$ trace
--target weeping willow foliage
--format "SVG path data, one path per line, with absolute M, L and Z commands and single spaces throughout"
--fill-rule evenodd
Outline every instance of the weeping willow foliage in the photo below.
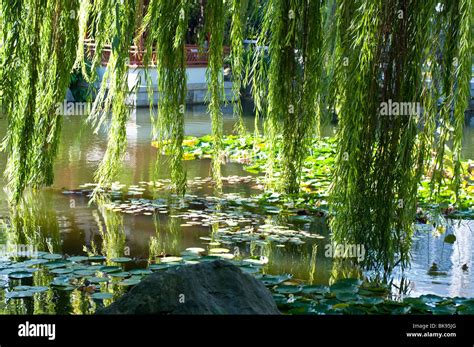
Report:
M 184 195 L 186 187 L 186 175 L 182 163 L 183 151 L 182 144 L 184 137 L 184 119 L 186 90 L 186 68 L 185 41 L 188 23 L 188 16 L 189 0 L 178 1 L 152 0 L 149 5 L 147 13 L 144 19 L 142 32 L 147 31 L 146 43 L 145 66 L 156 63 L 159 98 L 157 118 L 153 117 L 154 135 L 155 139 L 159 137 L 158 143 L 162 143 L 164 139 L 169 139 L 171 143 L 171 149 L 172 155 L 170 164 L 171 170 L 171 178 L 179 195 Z M 153 96 L 150 77 L 147 75 L 150 103 L 153 103 Z M 153 48 L 155 49 L 157 59 L 153 60 Z
M 302 165 L 310 149 L 310 140 L 318 134 L 319 115 L 325 110 L 338 110 L 338 153 L 331 195 L 334 217 L 331 222 L 335 241 L 360 244 L 366 246 L 366 267 L 388 271 L 398 264 L 407 265 L 416 205 L 416 191 L 423 175 L 430 174 L 434 193 L 450 179 L 458 187 L 461 180 L 460 152 L 464 114 L 469 97 L 472 60 L 472 0 L 323 0 L 262 0 L 251 4 L 263 17 L 250 70 L 245 79 L 251 81 L 257 116 L 265 115 L 265 134 L 271 154 L 267 171 L 268 177 L 274 177 L 274 166 L 281 168 L 281 179 L 270 187 L 292 194 L 299 191 Z M 184 195 L 186 176 L 181 162 L 186 89 L 185 44 L 190 8 L 197 5 L 195 0 L 151 0 L 146 9 L 143 0 L 61 0 L 12 0 L 1 2 L 0 93 L 3 111 L 8 116 L 8 130 L 1 147 L 8 155 L 6 174 L 12 200 L 18 202 L 25 188 L 51 185 L 53 178 L 53 160 L 57 151 L 61 118 L 54 108 L 63 100 L 71 69 L 80 67 L 89 83 L 96 82 L 105 47 L 111 46 L 109 61 L 89 118 L 96 131 L 108 124 L 108 148 L 95 175 L 99 190 L 110 184 L 118 172 L 127 147 L 126 128 L 129 112 L 125 101 L 132 91 L 128 81 L 130 45 L 144 39 L 145 45 L 144 64 L 156 65 L 159 102 L 157 115 L 153 117 L 153 138 L 170 141 L 174 154 L 171 159 L 172 179 L 178 193 Z M 239 120 L 239 130 L 243 129 L 240 95 L 243 73 L 243 40 L 248 21 L 245 17 L 248 0 L 209 0 L 199 2 L 203 10 L 208 49 L 208 105 L 215 149 L 212 170 L 217 187 L 221 188 L 220 167 L 224 155 L 222 143 L 223 127 L 221 104 L 224 98 L 223 47 L 229 13 L 230 19 L 231 64 L 234 78 L 234 111 Z M 408 115 L 381 115 L 381 105 L 391 103 L 421 103 L 420 113 Z M 447 156 L 454 162 L 453 173 L 449 177 L 443 167 Z M 95 41 L 94 51 L 84 48 L 85 38 Z M 147 73 L 147 85 L 152 82 Z
M 206 75 L 208 86 L 208 110 L 211 118 L 212 126 L 212 133 L 214 144 L 214 152 L 212 160 L 212 172 L 215 182 L 217 191 L 222 188 L 221 170 L 222 154 L 223 146 L 222 142 L 223 130 L 223 125 L 221 103 L 224 97 L 223 62 L 223 44 L 224 38 L 225 16 L 224 0 L 213 0 L 206 2 L 205 13 L 205 31 L 208 35 L 209 40 L 208 45 L 208 67 Z
M 245 14 L 248 6 L 248 0 L 232 0 L 231 7 L 231 31 L 230 35 L 231 39 L 231 63 L 233 80 L 233 99 L 232 97 L 234 114 L 237 119 L 236 129 L 238 133 L 245 134 L 245 126 L 243 120 L 243 113 L 241 101 L 241 96 L 242 80 L 244 76 L 244 61 L 243 63 L 244 47 L 243 43 L 244 37 Z
M 321 67 L 321 50 L 322 46 L 321 19 L 321 5 L 319 1 L 296 0 L 289 1 L 277 0 L 268 0 L 263 25 L 256 52 L 254 73 L 255 75 L 254 94 L 257 98 L 257 108 L 263 103 L 262 98 L 266 98 L 266 108 L 267 118 L 265 124 L 265 133 L 272 154 L 276 153 L 277 142 L 281 145 L 282 189 L 288 193 L 295 193 L 299 192 L 302 164 L 309 151 L 309 140 L 317 133 L 319 113 L 318 101 L 319 95 L 319 78 Z M 273 177 L 273 166 L 276 159 L 274 154 L 269 160 L 268 176 Z M 270 62 L 267 67 L 264 46 L 268 46 L 268 55 Z
M 126 123 L 129 117 L 130 111 L 125 101 L 129 95 L 128 72 L 130 46 L 134 38 L 137 3 L 133 0 L 126 0 L 118 2 L 106 0 L 94 1 L 93 6 L 81 9 L 84 13 L 87 9 L 91 11 L 89 15 L 93 20 L 92 26 L 89 30 L 90 36 L 96 43 L 95 53 L 93 57 L 92 71 L 95 71 L 95 66 L 101 61 L 104 45 L 111 44 L 111 51 L 109 61 L 101 83 L 101 87 L 94 101 L 89 119 L 97 132 L 111 113 L 107 150 L 95 176 L 98 185 L 96 191 L 110 184 L 119 171 L 127 147 L 126 128 Z
M 335 214 L 331 224 L 335 241 L 364 245 L 366 249 L 365 265 L 376 270 L 390 271 L 397 264 L 408 265 L 413 223 L 416 210 L 416 194 L 418 185 L 432 152 L 436 153 L 433 170 L 433 180 L 439 182 L 442 176 L 442 164 L 448 142 L 453 139 L 454 153 L 458 162 L 464 114 L 466 108 L 472 49 L 469 29 L 472 16 L 472 3 L 468 1 L 426 1 L 422 2 L 399 0 L 377 1 L 342 1 L 338 5 L 337 67 L 335 73 L 339 107 L 338 153 L 332 191 L 333 207 Z M 420 114 L 384 115 L 380 113 L 382 102 L 422 103 Z M 443 100 L 439 112 L 435 103 L 440 95 Z M 440 39 L 440 33 L 446 33 L 445 39 Z
M 8 159 L 5 175 L 8 183 L 10 200 L 18 202 L 27 186 L 37 187 L 53 184 L 53 161 L 57 152 L 61 117 L 56 106 L 64 99 L 69 80 L 69 75 L 74 61 L 77 42 L 77 22 L 73 14 L 78 8 L 78 1 L 24 0 L 26 1 L 2 1 L 1 6 L 2 19 L 1 23 L 2 35 L 0 77 L 2 108 L 8 119 L 7 134 L 2 144 L 2 150 L 7 151 Z

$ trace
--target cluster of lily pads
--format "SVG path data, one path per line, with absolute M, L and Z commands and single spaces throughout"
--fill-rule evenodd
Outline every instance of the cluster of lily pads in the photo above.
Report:
M 326 199 L 331 181 L 331 174 L 333 170 L 336 151 L 335 138 L 314 139 L 310 154 L 305 160 L 301 178 L 301 194 L 297 196 L 283 196 L 278 199 L 280 203 L 302 206 L 311 206 L 315 204 L 326 205 Z M 450 178 L 446 179 L 446 183 L 439 188 L 439 193 L 435 200 L 432 193 L 431 178 L 426 176 L 418 191 L 419 206 L 426 210 L 440 208 L 451 218 L 474 219 L 474 164 L 471 160 L 462 163 L 463 178 L 457 202 L 458 208 L 453 210 L 452 206 L 456 200 L 456 194 L 450 183 Z M 227 160 L 244 164 L 244 169 L 252 173 L 260 173 L 265 172 L 269 152 L 263 138 L 257 138 L 251 135 L 243 136 L 228 135 L 223 140 L 225 156 Z M 191 160 L 211 157 L 213 149 L 211 136 L 198 137 L 188 137 L 183 141 L 184 155 L 184 160 Z M 448 160 L 445 166 L 446 175 L 450 177 L 450 164 Z M 271 194 L 263 194 L 259 197 L 263 200 L 267 199 Z M 277 166 L 274 170 L 276 178 L 280 174 Z M 166 154 L 170 149 L 164 144 L 163 149 Z
M 318 214 L 314 209 L 308 211 L 289 206 L 281 207 L 272 204 L 281 195 L 274 193 L 268 198 L 268 202 L 263 201 L 258 197 L 243 197 L 238 194 L 223 194 L 219 197 L 211 196 L 202 196 L 187 194 L 183 197 L 151 198 L 152 193 L 149 189 L 138 190 L 143 197 L 128 194 L 133 188 L 117 183 L 113 187 L 110 201 L 104 205 L 106 209 L 118 213 L 133 215 L 167 215 L 171 218 L 179 218 L 181 221 L 180 228 L 199 226 L 204 227 L 217 227 L 212 238 L 224 244 L 253 241 L 264 242 L 268 241 L 277 243 L 279 247 L 283 247 L 285 243 L 300 245 L 305 243 L 305 238 L 320 239 L 324 237 L 316 233 L 310 233 L 308 229 L 311 222 L 325 213 Z M 74 193 L 89 194 L 91 185 L 84 185 L 84 190 L 78 190 Z M 274 217 L 285 215 L 284 223 L 276 221 Z M 272 220 L 272 224 L 268 224 L 268 219 Z M 65 194 L 71 194 L 68 190 Z
M 38 294 L 50 291 L 81 291 L 89 295 L 91 299 L 100 301 L 114 298 L 114 291 L 108 289 L 113 285 L 124 287 L 130 287 L 136 285 L 146 276 L 154 272 L 205 261 L 210 261 L 222 258 L 231 260 L 234 256 L 227 248 L 211 247 L 206 255 L 201 255 L 206 251 L 202 248 L 192 246 L 178 256 L 166 256 L 158 258 L 156 262 L 149 262 L 146 267 L 139 267 L 139 262 L 128 257 L 120 257 L 108 259 L 102 255 L 80 256 L 65 256 L 58 254 L 43 252 L 37 252 L 35 257 L 22 260 L 0 260 L 0 292 L 4 291 L 6 300 L 33 298 Z M 255 273 L 260 271 L 260 266 L 266 263 L 264 259 L 248 258 L 232 261 L 246 273 Z M 36 274 L 42 273 L 41 280 Z
M 126 288 L 121 294 L 129 288 L 138 284 L 147 276 L 154 272 L 223 258 L 237 266 L 244 272 L 252 275 L 263 283 L 271 292 L 279 309 L 285 314 L 459 314 L 474 314 L 474 299 L 462 298 L 445 298 L 434 295 L 423 295 L 417 298 L 391 299 L 391 289 L 386 285 L 376 284 L 362 281 L 358 279 L 341 279 L 329 286 L 323 285 L 308 285 L 292 278 L 290 274 L 272 275 L 263 273 L 266 260 L 259 258 L 235 259 L 228 249 L 213 247 L 207 253 L 203 248 L 193 247 L 185 250 L 178 256 L 168 256 L 160 258 L 157 262 L 150 263 L 146 268 L 138 268 L 135 261 L 127 257 L 108 259 L 101 255 L 81 256 L 65 256 L 38 251 L 38 257 L 20 261 L 6 260 L 0 262 L 0 276 L 7 278 L 0 280 L 0 291 L 6 291 L 5 300 L 13 300 L 35 298 L 48 291 L 83 291 L 95 302 L 109 304 L 119 297 L 107 289 L 113 284 Z M 50 281 L 41 285 L 34 285 L 35 272 L 45 271 Z M 28 279 L 30 284 L 24 284 Z
M 280 310 L 288 314 L 313 314 L 317 315 L 332 314 L 355 314 L 359 315 L 370 314 L 390 314 L 395 315 L 414 314 L 431 315 L 474 314 L 474 299 L 457 297 L 448 298 L 430 294 L 414 297 L 408 297 L 396 300 L 390 299 L 390 288 L 386 285 L 371 283 L 352 278 L 342 279 L 329 286 L 319 285 L 303 285 L 296 283 L 288 282 L 288 278 L 284 276 L 277 276 L 261 275 L 260 277 L 268 287 L 272 287 L 273 296 Z

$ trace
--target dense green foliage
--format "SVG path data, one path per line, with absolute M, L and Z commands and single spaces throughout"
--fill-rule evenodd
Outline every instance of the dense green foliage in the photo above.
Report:
M 412 233 L 412 220 L 416 210 L 416 192 L 425 166 L 429 165 L 432 151 L 436 154 L 432 168 L 433 185 L 441 185 L 445 152 L 448 141 L 453 140 L 453 152 L 455 164 L 454 180 L 459 184 L 460 166 L 459 155 L 464 114 L 467 104 L 465 83 L 469 78 L 465 70 L 470 68 L 472 60 L 468 50 L 470 19 L 472 15 L 472 1 L 435 1 L 415 2 L 394 0 L 390 1 L 341 1 L 338 8 L 337 67 L 335 76 L 340 116 L 338 139 L 338 152 L 332 192 L 335 217 L 331 225 L 336 241 L 367 245 L 369 249 L 367 264 L 377 268 L 381 266 L 388 271 L 397 264 L 407 265 Z M 422 104 L 416 114 L 381 114 L 381 104 L 390 102 Z M 438 115 L 436 104 L 441 86 L 443 101 Z M 457 80 L 465 88 L 453 88 Z M 439 39 L 441 29 L 446 35 L 443 41 Z M 454 108 L 453 118 L 450 112 Z
M 319 78 L 314 77 L 320 75 L 322 39 L 321 26 L 321 9 L 318 1 L 292 1 L 270 0 L 267 5 L 264 20 L 255 55 L 254 73 L 257 77 L 254 81 L 254 95 L 257 100 L 257 106 L 265 103 L 267 111 L 265 125 L 265 133 L 271 146 L 275 146 L 277 142 L 282 142 L 283 148 L 281 159 L 284 170 L 280 189 L 290 193 L 298 193 L 301 168 L 308 151 L 309 141 L 317 131 L 319 115 L 318 108 L 319 86 Z M 266 51 L 263 46 L 268 46 L 269 65 L 265 60 Z M 268 177 L 272 177 L 272 165 L 268 166 Z M 269 157 L 271 165 L 277 158 Z
M 172 144 L 171 169 L 171 177 L 176 187 L 177 194 L 183 195 L 185 191 L 186 175 L 183 168 L 181 160 L 183 154 L 181 145 L 184 133 L 184 120 L 186 89 L 186 71 L 184 47 L 188 20 L 187 8 L 188 4 L 187 0 L 172 2 L 164 0 L 151 1 L 144 20 L 142 31 L 147 33 L 145 46 L 147 51 L 144 59 L 146 67 L 152 64 L 157 67 L 157 82 L 160 99 L 157 116 L 152 115 L 154 133 L 152 137 L 162 139 L 169 138 Z M 150 108 L 153 109 L 153 93 L 151 79 L 147 77 L 149 88 Z M 154 47 L 156 56 L 152 62 Z
M 67 1 L 55 2 L 40 0 L 2 2 L 1 8 L 2 18 L 2 43 L 0 55 L 0 84 L 3 110 L 8 116 L 8 125 L 7 134 L 1 146 L 8 154 L 8 161 L 5 173 L 13 200 L 19 201 L 26 187 L 31 186 L 35 188 L 53 184 L 53 161 L 57 151 L 61 124 L 57 106 L 64 98 L 66 89 L 69 83 L 69 75 L 74 62 L 78 35 L 77 22 L 70 14 L 78 9 L 78 1 Z
M 469 93 L 472 59 L 472 26 L 473 6 L 471 0 L 384 1 L 346 0 L 270 0 L 253 2 L 250 7 L 246 0 L 173 1 L 152 0 L 146 8 L 142 0 L 86 0 L 82 1 L 12 0 L 0 4 L 1 22 L 0 80 L 2 106 L 8 118 L 8 131 L 2 147 L 8 154 L 6 174 L 12 202 L 19 203 L 25 189 L 50 185 L 53 181 L 52 166 L 57 150 L 61 116 L 54 109 L 63 100 L 72 69 L 78 67 L 89 82 L 95 82 L 106 45 L 111 47 L 108 65 L 88 119 L 97 131 L 108 125 L 108 148 L 96 173 L 97 191 L 110 184 L 117 175 L 127 149 L 126 126 L 130 111 L 125 101 L 133 90 L 128 78 L 130 45 L 143 39 L 145 43 L 145 64 L 156 64 L 159 102 L 157 115 L 152 112 L 155 141 L 169 140 L 172 146 L 171 175 L 177 194 L 185 194 L 186 175 L 182 166 L 186 80 L 184 44 L 188 35 L 189 13 L 202 7 L 202 32 L 198 33 L 208 52 L 208 108 L 212 124 L 213 174 L 216 187 L 221 188 L 220 166 L 224 158 L 221 104 L 224 98 L 223 42 L 230 42 L 235 114 L 241 119 L 240 90 L 250 82 L 258 116 L 265 116 L 265 138 L 269 148 L 266 168 L 268 188 L 291 194 L 299 193 L 303 168 L 318 130 L 320 114 L 336 109 L 339 120 L 334 174 L 330 191 L 333 213 L 332 227 L 335 241 L 367 245 L 367 267 L 389 271 L 397 264 L 407 265 L 417 200 L 417 190 L 428 166 L 432 193 L 439 193 L 449 178 L 457 188 L 462 183 L 460 155 L 463 121 Z M 420 113 L 407 115 L 381 115 L 382 103 L 420 103 Z M 257 37 L 248 66 L 244 66 L 246 25 L 249 34 Z M 453 172 L 448 178 L 442 165 L 447 155 L 452 157 Z M 94 52 L 84 50 L 85 37 L 95 41 Z M 274 181 L 276 168 L 282 174 Z M 152 82 L 147 72 L 146 77 L 149 87 Z

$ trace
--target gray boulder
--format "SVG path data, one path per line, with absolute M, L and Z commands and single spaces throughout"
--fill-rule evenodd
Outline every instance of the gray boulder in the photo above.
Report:
M 205 262 L 194 265 L 188 265 L 177 268 L 151 274 L 122 297 L 107 307 L 98 310 L 96 314 L 218 314 L 280 314 L 270 292 L 263 284 L 249 274 L 245 274 L 237 266 L 225 261 L 217 260 L 210 262 Z

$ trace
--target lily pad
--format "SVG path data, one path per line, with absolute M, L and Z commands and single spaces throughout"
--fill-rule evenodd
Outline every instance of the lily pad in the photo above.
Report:
M 131 262 L 132 260 L 131 258 L 127 257 L 119 257 L 115 258 L 112 258 L 111 261 L 113 262 L 120 263 L 124 263 Z
M 49 254 L 45 254 L 41 257 L 48 260 L 56 260 L 61 259 L 64 257 L 60 254 L 48 253 Z
M 96 284 L 101 283 L 105 283 L 110 281 L 110 279 L 106 277 L 98 277 L 93 276 L 89 277 L 84 278 L 89 281 L 91 283 Z
M 113 298 L 113 294 L 104 292 L 99 292 L 91 295 L 91 298 L 95 300 L 102 300 L 109 299 Z
M 65 274 L 69 274 L 69 273 L 73 272 L 73 270 L 69 268 L 59 268 L 51 270 L 50 271 L 51 273 L 61 275 Z
M 110 276 L 116 278 L 125 278 L 130 276 L 131 274 L 128 272 L 114 272 L 110 273 Z
M 153 271 L 162 270 L 170 268 L 169 264 L 150 264 L 148 268 Z
M 73 257 L 69 257 L 68 260 L 74 262 L 83 262 L 89 260 L 89 257 L 83 256 L 71 256 Z
M 178 262 L 182 260 L 182 257 L 177 257 L 171 256 L 169 257 L 164 257 L 160 259 L 160 262 L 163 263 Z
M 444 239 L 444 242 L 449 244 L 453 244 L 456 240 L 456 236 L 453 234 L 448 234 L 450 235 L 446 235 Z
M 327 286 L 319 285 L 309 285 L 303 287 L 302 292 L 305 294 L 322 294 L 327 293 L 329 292 L 329 288 Z
M 104 273 L 108 273 L 119 272 L 122 270 L 121 267 L 117 266 L 104 266 L 99 269 L 99 270 Z
M 148 275 L 154 272 L 149 269 L 133 269 L 129 271 L 130 274 L 135 275 Z
M 124 286 L 132 286 L 136 285 L 141 282 L 141 280 L 137 278 L 128 278 L 130 279 L 126 279 L 118 283 L 119 285 Z
M 291 275 L 279 275 L 281 276 L 264 274 L 256 277 L 258 279 L 263 282 L 264 286 L 273 286 L 278 285 L 286 281 L 291 278 Z
M 26 271 L 17 271 L 9 274 L 8 277 L 12 279 L 19 279 L 30 278 L 34 275 L 30 272 Z
M 34 292 L 33 292 L 26 290 L 24 291 L 14 291 L 6 293 L 6 298 L 9 299 L 16 299 L 32 297 L 34 296 Z
M 296 294 L 301 292 L 302 291 L 302 287 L 301 286 L 291 285 L 280 285 L 276 288 L 276 292 L 282 294 Z
M 85 276 L 92 276 L 94 275 L 96 271 L 91 269 L 82 269 L 80 270 L 74 270 L 74 274 L 78 274 L 77 275 L 82 277 Z

